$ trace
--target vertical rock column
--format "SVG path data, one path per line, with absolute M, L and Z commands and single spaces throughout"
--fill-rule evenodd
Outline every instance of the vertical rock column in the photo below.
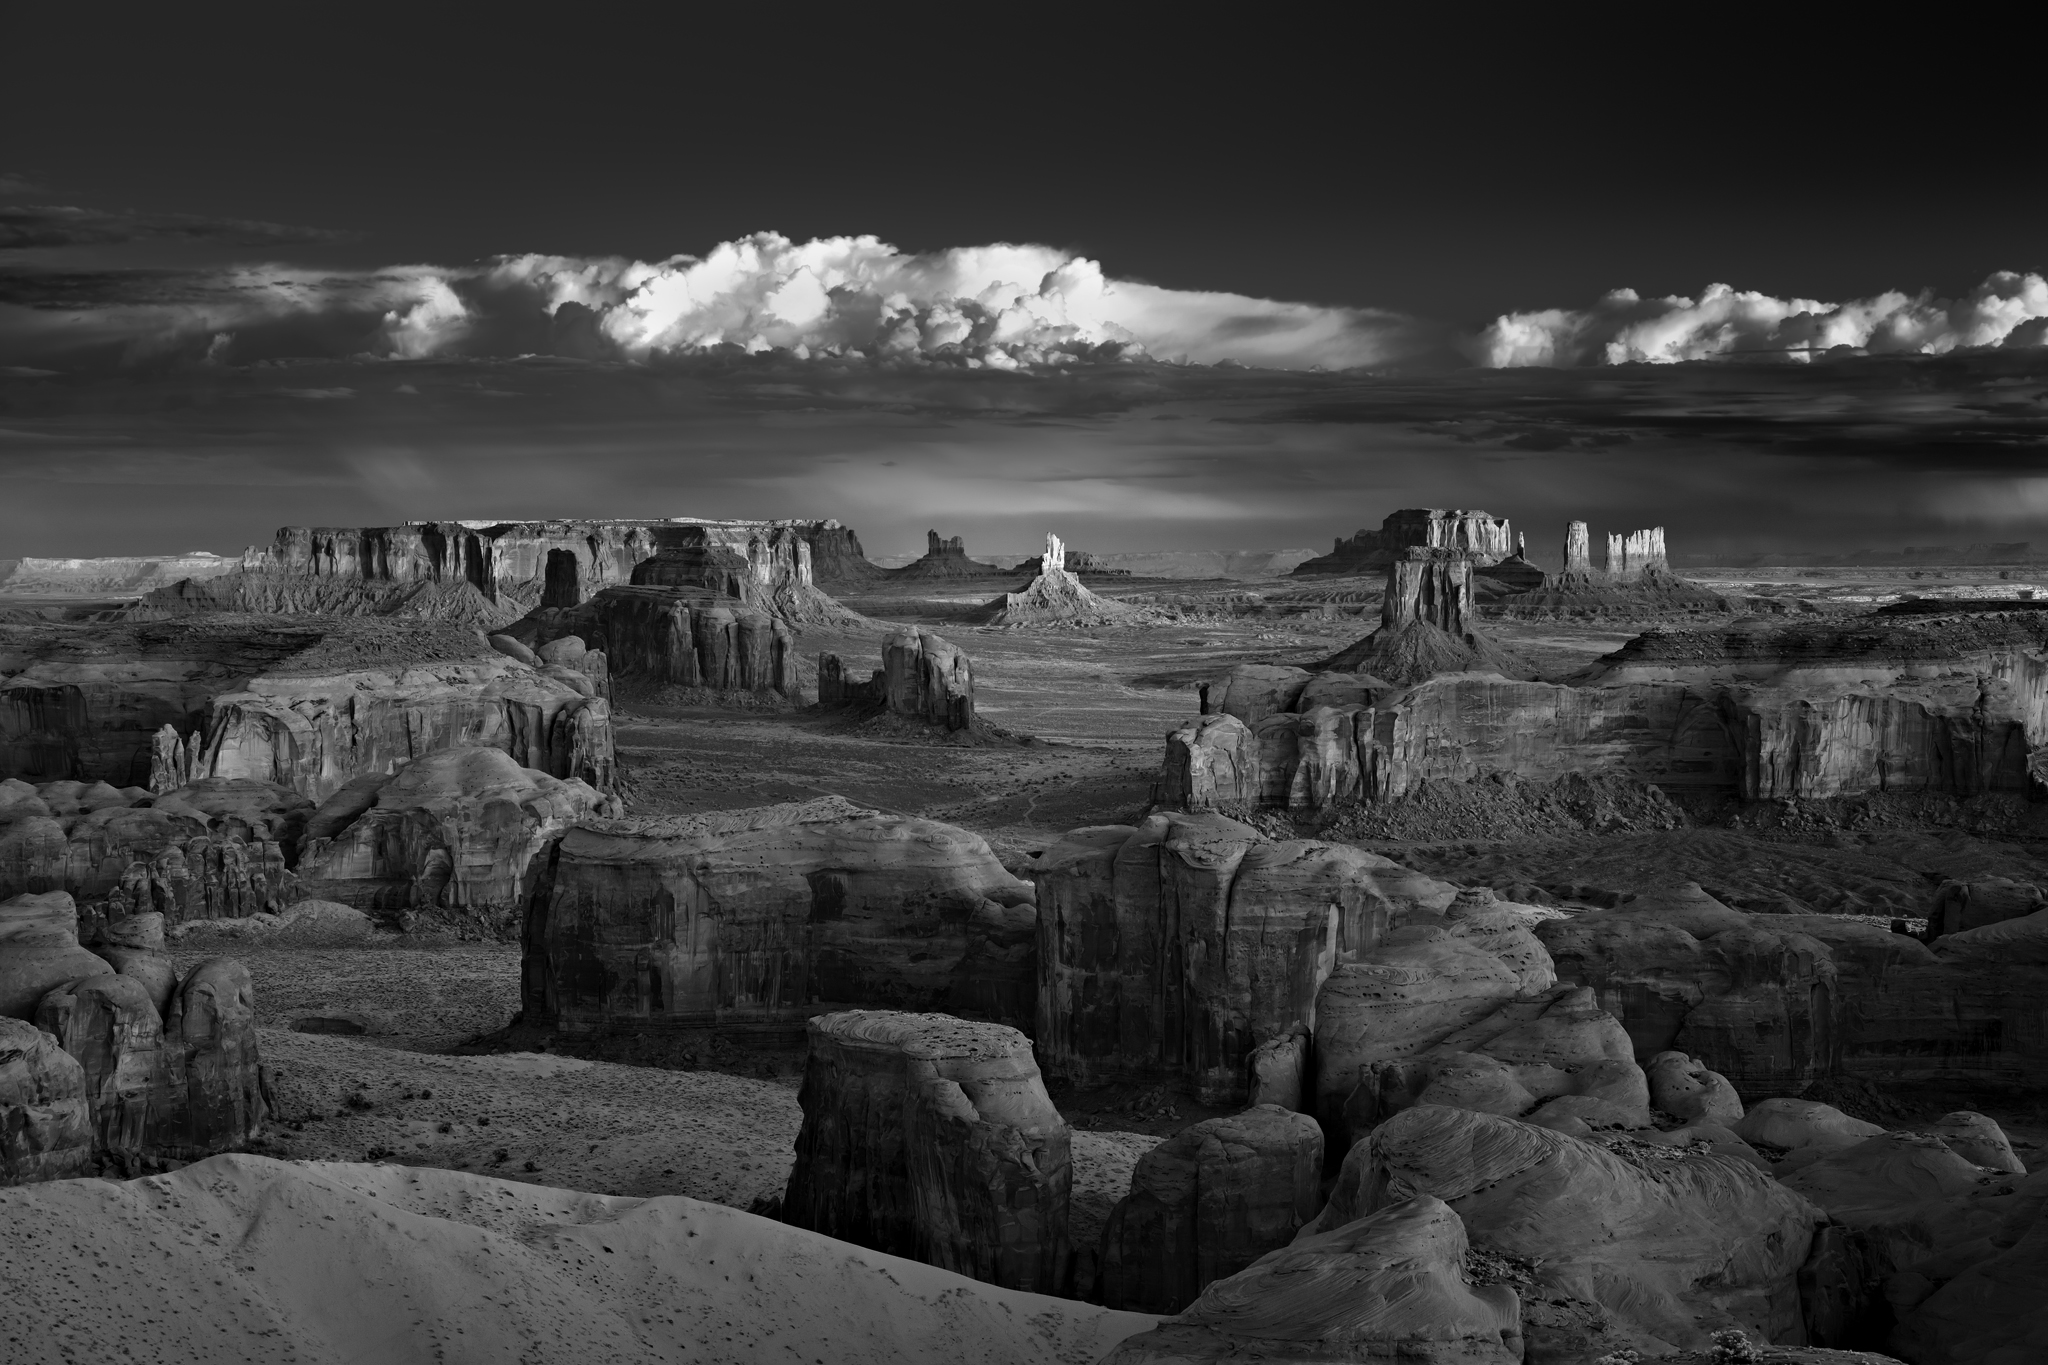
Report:
M 1382 629 L 1392 631 L 1418 620 L 1458 635 L 1465 634 L 1472 609 L 1472 562 L 1464 558 L 1403 559 L 1390 563 L 1382 611 Z
M 1564 551 L 1563 576 L 1568 579 L 1590 580 L 1594 572 L 1590 557 L 1590 537 L 1587 522 L 1576 520 L 1568 523 Z
M 932 1014 L 850 1010 L 814 1018 L 809 1025 L 809 1059 L 800 1097 L 804 1118 L 783 1210 L 785 1222 L 1014 1289 L 1050 1294 L 1062 1289 L 1069 1262 L 1070 1131 L 1047 1096 L 1026 1037 L 1015 1029 Z

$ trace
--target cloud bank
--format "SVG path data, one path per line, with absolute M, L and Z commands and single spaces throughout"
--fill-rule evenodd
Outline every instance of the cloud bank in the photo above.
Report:
M 1997 272 L 1961 298 L 1943 300 L 1926 291 L 1911 296 L 1897 290 L 1843 303 L 1777 297 L 1714 283 L 1696 299 L 1674 296 L 1646 299 L 1629 289 L 1612 290 L 1590 309 L 1527 312 L 1501 316 L 1466 348 L 1472 359 L 1490 368 L 1666 363 L 1739 357 L 1803 361 L 1829 354 L 1945 354 L 1957 350 L 1996 347 L 2037 347 L 2048 343 L 2048 281 L 2038 274 Z
M 243 361 L 282 353 L 340 355 L 356 353 L 407 359 L 540 353 L 638 361 L 729 351 L 1012 369 L 1134 358 L 1294 369 L 1345 369 L 1384 363 L 1436 343 L 1436 332 L 1396 313 L 1273 302 L 1229 293 L 1176 290 L 1109 278 L 1096 261 L 1045 246 L 1000 244 L 909 255 L 869 235 L 796 242 L 775 233 L 761 233 L 694 255 L 658 261 L 531 255 L 501 257 L 470 267 L 413 265 L 368 272 L 320 272 L 275 265 L 179 275 L 14 273 L 0 280 L 0 300 L 18 305 L 4 330 L 43 345 L 117 345 L 130 361 L 164 353 Z M 38 224 L 33 231 L 78 230 L 76 224 Z

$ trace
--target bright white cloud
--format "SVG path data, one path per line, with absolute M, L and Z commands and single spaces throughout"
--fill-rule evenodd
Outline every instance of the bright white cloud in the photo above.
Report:
M 1895 291 L 1838 304 L 1808 299 L 1782 299 L 1715 283 L 1696 299 L 1674 296 L 1646 300 L 1628 288 L 1612 291 L 1587 310 L 1552 310 L 1504 315 L 1482 332 L 1468 349 L 1473 358 L 1490 367 L 1676 362 L 1762 353 L 1800 361 L 1839 347 L 1862 353 L 1942 354 L 1959 348 L 2044 345 L 2048 337 L 2048 282 L 2040 275 L 1998 271 L 1962 298 L 1952 300 Z

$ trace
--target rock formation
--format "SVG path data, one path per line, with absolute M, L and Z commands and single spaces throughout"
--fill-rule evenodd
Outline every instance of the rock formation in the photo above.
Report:
M 308 821 L 297 875 L 305 894 L 398 913 L 406 923 L 415 916 L 468 921 L 493 930 L 518 923 L 531 887 L 533 860 L 575 822 L 594 814 L 616 814 L 617 803 L 579 780 L 562 780 L 521 766 L 498 748 L 471 747 L 436 751 L 409 762 L 392 775 L 371 774 L 355 780 L 324 802 Z
M 1105 826 L 1073 831 L 1036 861 L 1031 874 L 1038 887 L 1038 1019 L 1034 1038 L 1050 1075 L 1089 1084 L 1117 1081 L 1188 1084 L 1208 1103 L 1241 1102 L 1247 1091 L 1247 1059 L 1254 1048 L 1298 1022 L 1316 1028 L 1317 992 L 1334 966 L 1373 949 L 1391 929 L 1449 905 L 1456 889 L 1354 848 L 1308 841 L 1268 842 L 1250 828 L 1220 816 L 1158 814 L 1135 826 Z
M 1106 1357 L 1101 1365 L 1187 1365 L 1211 1361 L 1263 1360 L 1271 1365 L 1320 1365 L 1324 1362 L 1396 1360 L 1424 1365 L 1515 1365 L 1524 1359 L 1519 1297 L 1511 1287 L 1471 1284 L 1467 1271 L 1469 1246 L 1461 1220 L 1442 1200 L 1425 1195 L 1383 1208 L 1379 1212 L 1274 1251 L 1236 1275 L 1211 1284 L 1188 1310 L 1126 1340 Z
M 1000 575 L 1003 571 L 995 566 L 974 561 L 966 555 L 963 537 L 941 538 L 936 531 L 927 531 L 927 553 L 916 561 L 897 569 L 886 571 L 890 580 L 909 580 L 990 577 Z
M 1410 1109 L 1385 1122 L 1349 1154 L 1330 1205 L 1303 1236 L 1307 1237 L 1419 1195 L 1439 1197 L 1459 1216 L 1475 1250 L 1531 1260 L 1536 1293 L 1524 1302 L 1524 1331 L 1532 1360 L 1587 1360 L 1621 1346 L 1652 1354 L 1706 1346 L 1711 1333 L 1733 1327 L 1760 1341 L 1798 1340 L 1803 1330 L 1797 1277 L 1825 1215 L 1808 1201 L 1743 1161 L 1694 1151 L 1583 1139 L 1495 1115 L 1433 1105 Z
M 94 1166 L 94 1112 L 86 1097 L 84 1070 L 48 1033 L 19 1018 L 0 1014 L 0 1186 L 65 1179 L 88 1173 Z
M 1657 1110 L 1688 1123 L 1707 1122 L 1733 1127 L 1745 1118 L 1744 1103 L 1728 1079 L 1682 1052 L 1668 1051 L 1653 1055 L 1645 1068 L 1652 1106 Z
M 297 894 L 297 878 L 291 870 L 312 803 L 287 788 L 239 779 L 205 779 L 155 796 L 139 788 L 115 789 L 102 784 L 0 782 L 0 896 L 48 890 L 69 892 L 92 924 L 129 915 L 159 913 L 170 923 L 272 912 Z
M 1266 1254 L 1287 1245 L 1320 1208 L 1324 1140 L 1320 1128 L 1308 1116 L 1265 1104 L 1232 1116 L 1201 1121 L 1181 1130 L 1139 1158 L 1128 1195 L 1113 1210 L 1104 1233 L 1099 1288 L 1105 1305 L 1142 1312 L 1177 1313 L 1190 1305 L 1208 1284 L 1235 1274 Z
M 202 550 L 169 555 L 89 558 L 26 558 L 0 561 L 0 596 L 41 596 L 130 597 L 185 579 L 206 579 L 233 571 L 241 566 L 239 559 Z
M 881 668 L 866 682 L 852 681 L 837 654 L 821 654 L 818 667 L 819 705 L 875 708 L 901 719 L 951 732 L 975 731 L 973 664 L 963 652 L 931 631 L 907 628 L 892 634 L 884 643 Z
M 1410 551 L 1414 557 L 1389 562 L 1380 629 L 1316 666 L 1320 669 L 1370 674 L 1405 687 L 1442 673 L 1478 671 L 1520 675 L 1529 671 L 1525 663 L 1472 626 L 1472 559 L 1422 556 L 1428 551 Z
M 800 1100 L 805 1118 L 782 1208 L 784 1222 L 1010 1288 L 1050 1294 L 1063 1288 L 1069 1264 L 1070 1131 L 1046 1094 L 1026 1038 L 1014 1029 L 935 1015 L 859 1010 L 818 1016 L 809 1023 L 809 1053 Z
M 0 1180 L 26 1181 L 78 1174 L 102 1159 L 127 1170 L 144 1161 L 189 1160 L 244 1145 L 259 1132 L 269 1109 L 255 1032 L 253 996 L 246 968 L 223 957 L 198 963 L 167 991 L 158 977 L 170 968 L 158 924 L 128 920 L 113 925 L 120 968 L 78 947 L 72 898 L 56 892 L 0 901 L 0 1143 Z
M 1766 917 L 1754 917 L 1729 909 L 1690 882 L 1674 888 L 1643 893 L 1622 907 L 1544 923 L 1535 930 L 1556 963 L 1559 981 L 1590 987 L 1626 1028 L 1638 1059 L 1647 1061 L 1668 1050 L 1682 1051 L 1726 1078 L 1747 1098 L 1793 1095 L 1832 1069 L 1836 1052 L 1836 965 L 1823 943 Z
M 1959 1255 L 1940 1256 L 1916 1266 L 1885 1286 L 1888 1300 L 1902 1310 L 1892 1338 L 1894 1349 L 1920 1365 L 1999 1365 L 2037 1355 L 2042 1347 L 2041 1285 L 2048 1282 L 2048 1173 L 2035 1173 L 2004 1201 L 2012 1205 L 1980 1244 L 1966 1244 Z M 1947 1272 L 1938 1284 L 1926 1272 Z
M 1387 515 L 1379 531 L 1362 530 L 1349 539 L 1337 539 L 1330 555 L 1304 562 L 1293 570 L 1294 575 L 1373 573 L 1407 557 L 1411 549 L 1450 552 L 1486 566 L 1511 556 L 1514 547 L 1508 521 L 1481 511 L 1430 509 L 1403 509 Z
M 1065 547 L 1057 535 L 1049 534 L 1041 570 L 1021 591 L 1002 595 L 986 604 L 984 624 L 998 627 L 1073 624 L 1119 624 L 1144 619 L 1144 612 L 1091 592 L 1065 565 Z
M 1563 554 L 1562 582 L 1574 586 L 1586 585 L 1592 582 L 1594 574 L 1590 556 L 1590 540 L 1588 524 L 1583 521 L 1575 520 L 1568 523 Z
M 878 814 L 834 797 L 798 804 L 649 821 L 586 820 L 568 831 L 534 868 L 524 927 L 523 998 L 526 1021 L 577 1030 L 609 1025 L 690 1026 L 796 1024 L 826 1003 L 926 1010 L 948 1008 L 976 938 L 1001 929 L 1005 908 L 1030 904 L 1032 889 L 1008 874 L 981 837 L 939 822 Z M 1030 963 L 1009 963 L 1016 982 L 980 980 L 975 988 L 1013 999 L 1030 978 Z M 985 968 L 1003 954 L 979 954 Z
M 1609 533 L 1606 560 L 1606 574 L 1611 581 L 1624 582 L 1668 571 L 1664 528 L 1658 527 L 1624 534 Z
M 510 638 L 536 647 L 571 637 L 602 648 L 612 675 L 648 685 L 797 697 L 798 691 L 794 634 L 789 624 L 770 612 L 750 607 L 739 599 L 686 588 L 635 585 L 604 589 L 573 610 L 542 609 L 508 628 Z
M 2048 899 L 2036 885 L 1999 877 L 1965 881 L 1946 881 L 1938 888 L 1928 913 L 1927 939 L 1930 943 L 1942 936 L 2027 916 L 2048 907 Z

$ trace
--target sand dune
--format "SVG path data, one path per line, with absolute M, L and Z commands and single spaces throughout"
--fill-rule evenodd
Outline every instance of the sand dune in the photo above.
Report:
M 0 1354 L 19 1365 L 86 1359 L 374 1365 L 685 1361 L 813 1365 L 1089 1363 L 1155 1319 L 996 1287 L 679 1195 L 645 1200 L 588 1195 L 440 1170 L 227 1156 L 129 1183 L 81 1179 L 0 1191 L 0 1223 L 11 1230 L 0 1250 Z

